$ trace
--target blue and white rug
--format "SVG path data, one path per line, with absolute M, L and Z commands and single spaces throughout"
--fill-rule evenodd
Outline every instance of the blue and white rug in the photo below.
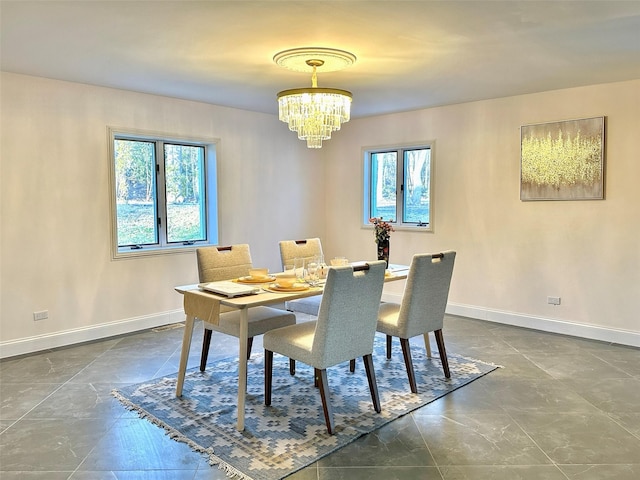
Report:
M 205 372 L 194 369 L 187 371 L 182 398 L 175 397 L 176 374 L 119 389 L 113 393 L 124 405 L 165 429 L 172 438 L 188 443 L 192 448 L 209 456 L 210 463 L 242 479 L 257 480 L 274 480 L 283 478 L 309 465 L 364 435 L 491 372 L 497 366 L 451 354 L 447 355 L 452 377 L 445 379 L 437 351 L 432 358 L 427 358 L 424 349 L 412 345 L 412 354 L 419 394 L 411 394 L 399 342 L 395 338 L 392 360 L 385 359 L 385 337 L 377 334 L 373 358 L 382 408 L 378 415 L 373 408 L 363 363 L 359 358 L 355 373 L 350 373 L 348 363 L 330 368 L 328 374 L 336 431 L 334 435 L 327 434 L 319 391 L 314 387 L 313 368 L 297 363 L 295 376 L 289 376 L 288 359 L 274 354 L 272 406 L 264 406 L 263 355 L 254 354 L 249 362 L 245 422 L 245 431 L 236 431 L 236 412 L 238 363 L 236 358 L 211 363 Z

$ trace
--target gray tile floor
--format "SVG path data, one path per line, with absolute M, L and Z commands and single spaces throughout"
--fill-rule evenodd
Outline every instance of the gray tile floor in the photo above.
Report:
M 448 351 L 505 366 L 369 435 L 291 476 L 291 480 L 381 479 L 566 480 L 609 479 L 628 480 L 640 478 L 640 350 L 447 315 L 444 332 Z M 226 479 L 223 473 L 185 445 L 172 440 L 159 428 L 127 411 L 110 394 L 111 389 L 177 371 L 183 329 L 177 324 L 171 328 L 153 330 L 66 348 L 0 361 L 0 479 L 129 480 L 181 480 Z M 237 353 L 236 341 L 215 333 L 210 361 Z M 198 365 L 201 330 L 195 333 L 190 366 Z M 261 351 L 259 338 L 253 348 Z

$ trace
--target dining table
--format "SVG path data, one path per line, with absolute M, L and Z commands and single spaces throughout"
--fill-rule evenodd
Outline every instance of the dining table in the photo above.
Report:
M 323 282 L 303 290 L 291 291 L 279 291 L 269 288 L 272 281 L 254 286 L 260 287 L 258 293 L 229 298 L 225 296 L 201 289 L 203 285 L 195 284 L 176 286 L 174 290 L 183 295 L 183 305 L 186 318 L 176 387 L 176 396 L 181 397 L 182 395 L 194 327 L 197 319 L 214 324 L 219 323 L 220 306 L 232 307 L 239 310 L 239 355 L 237 413 L 237 423 L 236 427 L 238 431 L 244 431 L 245 402 L 247 386 L 248 310 L 253 307 L 279 304 L 292 300 L 323 294 Z M 390 264 L 385 274 L 385 283 L 407 279 L 409 266 Z M 353 262 L 353 266 L 363 265 L 367 262 Z

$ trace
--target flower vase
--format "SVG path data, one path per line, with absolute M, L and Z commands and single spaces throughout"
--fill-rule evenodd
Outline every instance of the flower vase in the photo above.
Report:
M 389 251 L 390 245 L 389 239 L 384 240 L 377 241 L 377 256 L 378 260 L 384 260 L 386 263 L 386 268 L 390 267 L 389 266 Z

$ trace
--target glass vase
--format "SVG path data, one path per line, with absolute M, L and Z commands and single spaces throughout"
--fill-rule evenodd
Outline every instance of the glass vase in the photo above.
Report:
M 384 260 L 386 263 L 386 268 L 390 267 L 389 266 L 389 255 L 390 245 L 389 239 L 384 240 L 377 241 L 377 256 L 378 260 Z

